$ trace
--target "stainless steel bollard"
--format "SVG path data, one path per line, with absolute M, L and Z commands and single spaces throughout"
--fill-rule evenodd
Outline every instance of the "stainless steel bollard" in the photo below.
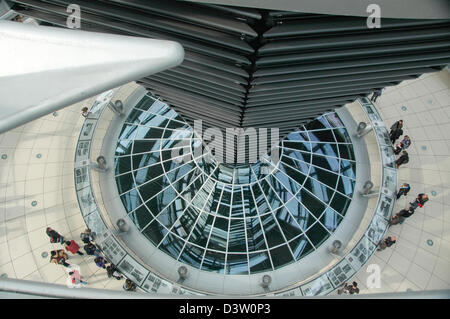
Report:
M 117 220 L 116 224 L 118 227 L 121 233 L 122 232 L 127 232 L 129 229 L 129 227 L 125 221 L 126 220 L 120 219 L 118 220 Z
M 105 170 L 107 169 L 107 165 L 106 160 L 104 156 L 101 156 L 97 157 L 97 164 L 99 169 L 101 170 Z
M 265 274 L 262 278 L 262 286 L 264 289 L 268 289 L 269 286 L 272 280 L 271 277 L 272 276 L 266 275 Z
M 342 242 L 338 240 L 334 240 L 336 241 L 333 241 L 332 246 L 330 248 L 330 252 L 334 254 L 338 254 L 340 250 L 340 249 L 342 246 Z
M 179 279 L 178 281 L 179 283 L 184 281 L 187 277 L 188 271 L 187 267 L 183 266 L 180 266 L 178 269 Z
M 365 135 L 371 131 L 372 130 L 372 126 L 371 125 L 364 122 L 360 122 L 358 125 L 355 136 L 357 137 L 361 137 Z
M 108 104 L 108 107 L 117 115 L 121 115 L 123 111 L 123 104 L 121 100 L 116 100 L 114 103 L 110 101 Z
M 363 188 L 360 193 L 363 195 L 368 195 L 370 192 L 374 185 L 371 181 L 366 181 L 363 187 Z

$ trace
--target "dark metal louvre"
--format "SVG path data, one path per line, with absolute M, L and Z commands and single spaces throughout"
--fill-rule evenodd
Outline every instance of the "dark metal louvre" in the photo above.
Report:
M 66 8 L 69 3 L 79 4 L 82 12 L 82 30 L 130 35 L 179 41 L 185 49 L 185 61 L 179 67 L 142 79 L 138 82 L 166 101 L 190 123 L 197 119 L 202 119 L 204 129 L 214 126 L 224 129 L 228 127 L 279 127 L 281 136 L 324 113 L 367 94 L 378 88 L 397 84 L 401 81 L 415 78 L 421 74 L 439 70 L 450 61 L 450 20 L 381 19 L 381 29 L 367 29 L 366 18 L 263 10 L 169 0 L 114 0 L 108 1 L 88 0 L 13 0 L 15 10 L 54 25 L 64 27 L 67 15 Z
M 346 68 L 368 66 L 387 66 L 394 63 L 412 62 L 417 63 L 424 60 L 431 61 L 431 64 L 435 64 L 434 62 L 441 58 L 450 59 L 450 51 L 444 51 L 435 53 L 420 52 L 406 56 L 402 55 L 396 56 L 379 57 L 376 59 L 371 58 L 355 59 L 339 61 L 326 62 L 302 64 L 286 67 L 275 67 L 260 69 L 253 74 L 255 78 L 264 76 L 269 79 L 276 75 L 284 75 L 296 73 L 300 73 L 310 71 L 329 70 Z
M 312 18 L 308 15 L 307 19 L 291 20 L 287 21 L 283 20 L 279 21 L 276 26 L 272 28 L 263 35 L 265 39 L 274 38 L 283 38 L 308 35 L 326 34 L 330 35 L 333 34 L 335 35 L 344 32 L 353 32 L 358 31 L 367 33 L 372 32 L 377 29 L 368 29 L 367 24 L 367 19 L 358 17 L 327 16 L 323 16 L 319 18 Z M 408 28 L 420 26 L 425 26 L 448 23 L 447 20 L 398 19 L 385 19 L 381 18 L 381 29 L 385 30 L 390 29 L 392 30 L 404 28 L 408 29 Z

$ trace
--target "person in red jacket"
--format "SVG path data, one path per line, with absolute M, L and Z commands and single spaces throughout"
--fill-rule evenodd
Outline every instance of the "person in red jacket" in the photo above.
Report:
M 73 240 L 69 241 L 66 241 L 65 243 L 66 247 L 65 247 L 67 251 L 69 251 L 74 254 L 84 255 L 80 250 L 79 252 L 80 246 Z

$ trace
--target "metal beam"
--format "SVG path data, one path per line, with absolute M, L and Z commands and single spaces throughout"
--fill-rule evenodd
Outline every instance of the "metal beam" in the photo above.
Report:
M 284 11 L 289 11 L 313 13 L 324 14 L 368 17 L 367 9 L 368 5 L 374 3 L 373 0 L 340 0 L 338 5 L 336 5 L 336 0 L 279 0 L 277 1 L 269 0 L 247 1 L 237 0 L 183 0 L 191 2 L 215 4 L 248 8 L 259 8 Z M 377 4 L 381 7 L 381 13 L 383 17 L 396 18 L 427 19 L 445 19 L 450 18 L 450 3 L 446 0 L 430 0 L 426 1 L 420 0 L 410 0 L 406 3 L 402 1 L 382 0 L 377 0 Z
M 105 91 L 149 75 L 177 66 L 183 61 L 184 51 L 181 45 L 176 42 L 140 38 L 32 25 L 0 20 L 0 42 L 2 46 L 0 53 L 0 133 L 2 133 L 60 109 Z

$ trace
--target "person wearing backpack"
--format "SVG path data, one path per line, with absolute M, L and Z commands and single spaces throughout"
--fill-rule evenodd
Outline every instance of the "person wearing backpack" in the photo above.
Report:
M 50 242 L 53 243 L 58 243 L 62 244 L 64 241 L 64 237 L 62 236 L 50 227 L 47 227 L 46 229 L 46 233 L 50 238 Z
M 83 247 L 87 255 L 93 255 L 97 257 L 101 256 L 100 255 L 100 251 L 94 244 L 90 243 Z
M 74 270 L 70 272 L 69 273 L 70 277 L 71 275 L 71 280 L 72 284 L 76 285 L 81 283 L 82 284 L 86 285 L 87 283 L 87 282 L 82 280 L 82 277 L 79 271 L 78 270 Z
M 341 293 L 350 294 L 357 294 L 359 293 L 359 289 L 357 286 L 358 284 L 354 281 L 351 285 L 345 282 L 342 289 L 338 289 L 338 294 L 343 294 Z
M 80 246 L 73 240 L 69 241 L 66 241 L 65 244 L 66 245 L 65 249 L 73 254 L 84 255 L 79 249 L 80 249 Z
M 380 96 L 382 95 L 382 89 L 378 88 L 373 92 L 373 94 L 370 100 L 374 102 L 376 102 L 376 99 Z
M 403 128 L 403 120 L 400 120 L 396 122 L 391 126 L 389 134 L 392 144 L 396 143 L 395 142 L 403 133 L 402 126 Z
M 134 282 L 129 279 L 126 279 L 125 284 L 124 282 L 123 289 L 126 291 L 135 291 L 137 286 L 136 285 Z
M 51 251 L 50 262 L 51 263 L 59 264 L 65 266 L 65 267 L 69 267 L 71 265 L 66 262 L 67 258 L 68 260 L 68 256 L 62 249 L 60 250 L 55 250 Z
M 414 214 L 414 210 L 411 206 L 407 211 L 407 209 L 403 209 L 398 212 L 392 219 L 389 223 L 389 225 L 395 225 L 399 223 L 401 223 L 407 218 Z

